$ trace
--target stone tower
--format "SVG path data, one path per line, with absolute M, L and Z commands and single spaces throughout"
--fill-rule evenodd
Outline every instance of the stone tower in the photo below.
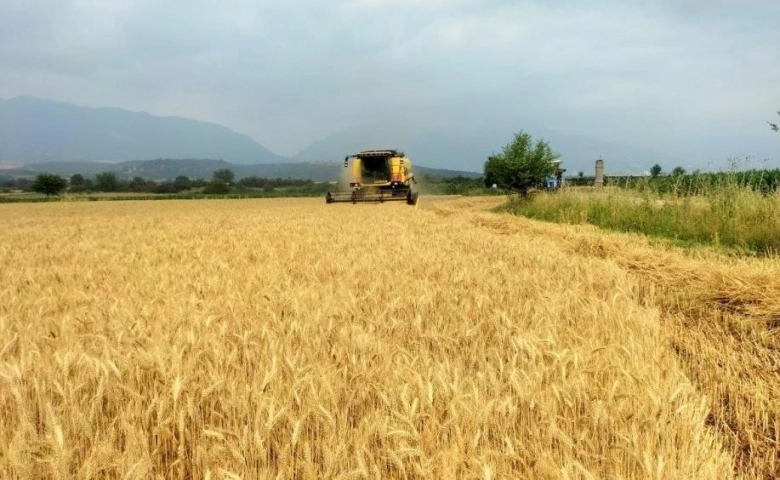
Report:
M 604 169 L 604 162 L 602 159 L 598 159 L 595 163 L 595 180 L 594 185 L 597 187 L 603 187 L 604 183 L 604 179 L 603 175 Z

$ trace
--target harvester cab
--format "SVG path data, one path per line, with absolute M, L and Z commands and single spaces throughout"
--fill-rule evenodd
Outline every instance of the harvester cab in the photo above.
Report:
M 327 192 L 326 197 L 326 203 L 345 202 L 358 203 L 358 202 L 406 201 L 408 205 L 416 205 L 418 198 L 418 192 L 411 187 L 416 181 L 412 172 L 412 162 L 404 153 L 396 150 L 366 150 L 356 154 L 346 156 L 344 160 L 344 169 L 352 168 L 349 174 L 349 190 L 340 192 Z

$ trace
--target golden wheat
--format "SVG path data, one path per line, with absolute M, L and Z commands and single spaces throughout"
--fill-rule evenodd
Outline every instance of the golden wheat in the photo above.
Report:
M 636 267 L 655 250 L 637 243 L 621 254 L 608 236 L 572 227 L 567 229 L 482 212 L 493 200 L 442 201 L 415 209 L 400 205 L 326 205 L 318 199 L 58 203 L 0 206 L 0 475 L 4 478 L 632 478 L 727 478 L 771 472 L 738 456 L 712 409 L 722 391 L 760 396 L 737 404 L 734 414 L 746 425 L 777 422 L 770 371 L 747 387 L 739 383 L 737 346 L 708 352 L 711 339 L 689 323 L 701 298 L 691 294 L 676 311 L 653 278 L 665 270 Z M 717 377 L 684 354 L 676 353 L 670 334 L 681 349 L 697 347 L 704 363 L 720 357 L 730 373 Z M 661 258 L 701 264 L 670 250 Z M 701 276 L 720 280 L 721 269 Z M 770 447 L 757 437 L 747 445 Z
M 780 262 L 777 257 L 758 259 L 725 255 L 715 248 L 679 249 L 661 241 L 662 248 L 651 248 L 647 237 L 630 234 L 607 234 L 593 227 L 571 227 L 484 214 L 480 211 L 496 205 L 495 201 L 481 200 L 468 206 L 478 207 L 470 214 L 471 222 L 512 235 L 520 234 L 541 237 L 574 255 L 600 258 L 619 265 L 634 275 L 643 291 L 639 298 L 643 303 L 656 305 L 662 310 L 661 325 L 669 339 L 669 348 L 675 351 L 683 368 L 699 389 L 709 397 L 711 412 L 706 422 L 722 433 L 733 456 L 738 474 L 747 478 L 780 478 L 780 381 Z M 453 208 L 446 206 L 438 211 L 448 216 Z

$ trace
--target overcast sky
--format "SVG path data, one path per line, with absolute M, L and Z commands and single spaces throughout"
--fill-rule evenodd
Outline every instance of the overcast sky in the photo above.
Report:
M 780 107 L 780 0 L 543 1 L 475 0 L 319 0 L 279 1 L 239 0 L 0 0 L 0 98 L 26 94 L 89 106 L 112 106 L 164 115 L 177 115 L 220 123 L 248 135 L 280 154 L 293 154 L 330 133 L 380 117 L 429 123 L 470 122 L 489 127 L 520 119 L 550 128 L 648 147 L 673 144 L 683 138 L 715 134 L 772 136 L 766 123 Z

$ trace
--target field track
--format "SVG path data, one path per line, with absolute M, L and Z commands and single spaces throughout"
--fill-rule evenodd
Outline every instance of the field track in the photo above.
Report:
M 780 475 L 780 264 L 773 260 L 730 259 L 704 251 L 693 254 L 649 244 L 639 237 L 604 233 L 594 228 L 553 225 L 488 212 L 501 198 L 422 198 L 418 209 L 402 204 L 328 205 L 321 199 L 87 202 L 0 205 L 0 478 L 447 478 L 772 478 Z

